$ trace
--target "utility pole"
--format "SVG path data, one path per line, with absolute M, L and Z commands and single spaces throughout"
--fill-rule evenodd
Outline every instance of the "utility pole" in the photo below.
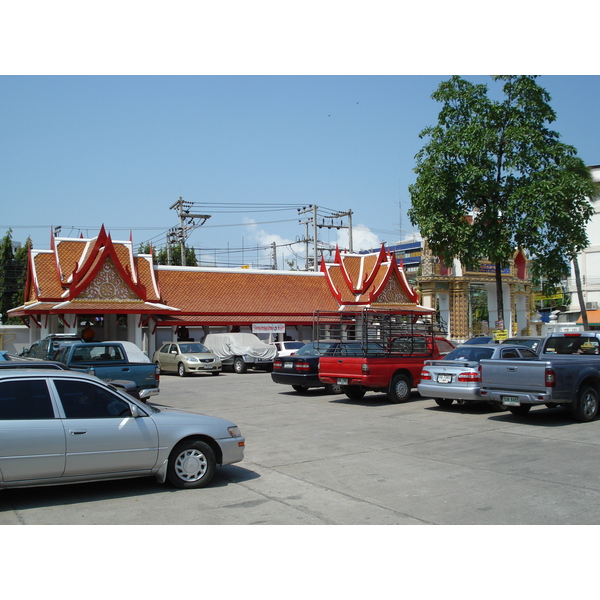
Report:
M 276 242 L 272 242 L 271 247 L 272 245 L 273 257 L 273 270 L 277 270 L 278 266 L 277 263 L 277 249 Z
M 299 223 L 306 225 L 306 233 L 305 237 L 306 247 L 306 270 L 309 271 L 309 261 L 308 256 L 309 252 L 308 248 L 308 244 L 310 240 L 308 233 L 308 225 L 312 223 L 313 227 L 313 270 L 316 271 L 318 259 L 317 254 L 318 250 L 317 237 L 317 227 L 316 223 L 318 206 L 310 204 L 308 208 L 298 209 L 298 214 L 300 215 L 312 212 L 313 216 L 308 218 L 306 221 Z
M 298 210 L 299 215 L 312 212 L 312 217 L 308 217 L 306 221 L 300 221 L 300 224 L 306 225 L 306 233 L 305 237 L 306 247 L 306 270 L 309 270 L 308 259 L 308 244 L 310 240 L 308 233 L 308 225 L 312 223 L 313 229 L 313 270 L 318 271 L 318 236 L 317 229 L 325 227 L 339 229 L 349 229 L 349 252 L 353 253 L 352 215 L 352 211 L 334 213 L 334 214 L 323 217 L 320 225 L 318 219 L 317 213 L 318 209 L 318 205 L 309 205 L 309 207 L 304 207 Z M 332 221 L 335 219 L 341 219 L 348 216 L 348 225 L 344 225 L 341 220 L 338 226 Z M 331 223 L 326 224 L 325 219 L 331 220 Z
M 170 230 L 176 232 L 180 245 L 182 266 L 186 266 L 185 245 L 185 241 L 192 230 L 204 224 L 212 215 L 191 214 L 190 210 L 193 205 L 193 203 L 183 200 L 181 196 L 169 209 L 178 209 L 179 227 L 172 230 Z M 194 219 L 202 219 L 202 223 L 198 225 L 194 224 Z M 184 224 L 187 220 L 187 226 Z
M 347 212 L 339 212 L 322 218 L 322 223 L 316 226 L 320 228 L 326 228 L 330 229 L 334 228 L 338 230 L 341 229 L 349 229 L 349 252 L 353 254 L 353 244 L 352 221 L 352 210 L 348 210 Z M 348 217 L 348 225 L 343 225 L 341 220 L 339 225 L 337 225 L 333 222 L 335 218 L 336 219 L 341 219 L 344 217 Z M 331 223 L 327 224 L 325 223 L 325 219 L 330 219 Z

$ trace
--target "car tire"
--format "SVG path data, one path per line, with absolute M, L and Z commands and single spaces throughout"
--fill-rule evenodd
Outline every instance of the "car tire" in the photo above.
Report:
M 343 388 L 343 391 L 347 397 L 351 400 L 359 400 L 363 398 L 367 390 L 359 386 L 348 386 Z
M 449 407 L 453 404 L 453 400 L 452 399 L 440 398 L 436 398 L 438 399 L 434 399 L 437 405 L 445 408 Z
M 301 393 L 306 392 L 309 388 L 306 386 L 297 384 L 293 384 L 292 387 L 295 391 Z
M 197 440 L 186 440 L 176 445 L 169 457 L 167 469 L 167 477 L 170 483 L 176 487 L 190 489 L 205 487 L 212 479 L 216 470 L 216 460 L 214 452 L 207 443 Z
M 530 411 L 531 407 L 532 406 L 528 404 L 524 404 L 525 405 L 507 407 L 509 408 L 507 409 L 514 415 L 525 415 Z
M 210 373 L 214 376 L 217 376 L 221 374 L 221 371 L 213 371 Z
M 235 357 L 233 364 L 233 368 L 234 372 L 238 374 L 242 374 L 246 372 L 247 370 L 247 366 L 242 357 Z
M 326 392 L 330 394 L 338 394 L 342 393 L 342 388 L 340 385 L 334 384 L 326 384 L 325 387 Z
M 179 376 L 181 377 L 185 377 L 187 374 L 185 367 L 183 363 L 179 363 L 178 366 L 177 371 Z
M 580 389 L 575 406 L 572 411 L 574 418 L 579 422 L 591 422 L 597 418 L 599 409 L 599 398 L 598 391 L 593 387 L 589 385 L 585 385 Z
M 389 388 L 388 395 L 389 400 L 393 403 L 404 403 L 410 398 L 411 392 L 411 387 L 410 382 L 407 376 L 400 374 L 393 377 Z

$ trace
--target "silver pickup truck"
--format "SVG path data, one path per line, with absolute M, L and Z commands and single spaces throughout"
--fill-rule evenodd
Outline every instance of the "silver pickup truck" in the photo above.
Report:
M 548 407 L 563 406 L 571 410 L 575 420 L 582 422 L 593 421 L 598 415 L 600 404 L 600 332 L 581 332 L 575 333 L 552 334 L 546 337 L 542 343 L 539 359 L 527 361 L 515 360 L 481 360 L 481 373 L 482 379 L 480 392 L 482 397 L 493 402 L 499 402 L 514 414 L 525 415 L 534 406 L 544 405 Z

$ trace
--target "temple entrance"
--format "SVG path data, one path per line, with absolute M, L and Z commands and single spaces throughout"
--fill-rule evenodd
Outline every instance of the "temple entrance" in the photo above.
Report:
M 481 335 L 489 335 L 490 330 L 489 323 L 488 290 L 484 284 L 473 283 L 469 283 L 468 291 L 469 293 L 469 336 L 473 337 Z

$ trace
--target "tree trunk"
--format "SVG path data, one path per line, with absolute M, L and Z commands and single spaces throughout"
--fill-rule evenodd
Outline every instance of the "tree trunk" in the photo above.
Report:
M 497 319 L 502 322 L 502 329 L 506 330 L 507 328 L 504 322 L 504 310 L 503 301 L 502 284 L 502 280 L 501 263 L 497 262 L 495 265 L 496 294 L 497 298 L 497 312 L 498 316 Z
M 584 330 L 587 331 L 589 330 L 589 324 L 588 320 L 587 311 L 584 300 L 579 267 L 577 256 L 572 259 L 574 270 L 574 275 L 576 284 L 578 299 L 581 311 L 581 315 L 583 323 Z

